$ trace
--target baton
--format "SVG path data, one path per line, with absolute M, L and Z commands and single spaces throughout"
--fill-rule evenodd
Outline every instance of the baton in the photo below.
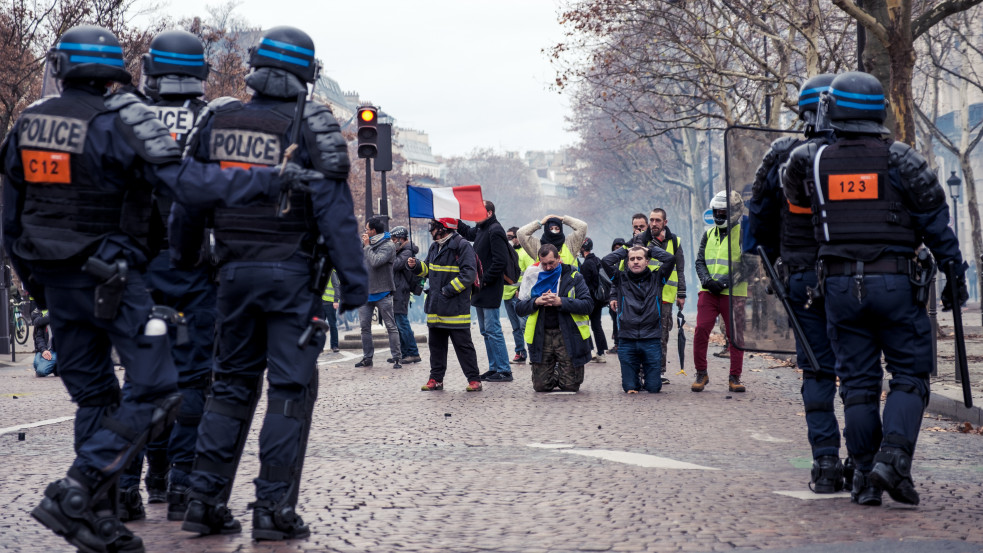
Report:
M 807 358 L 813 371 L 818 373 L 820 366 L 801 326 L 795 314 L 789 301 L 787 291 L 783 283 L 779 277 L 763 247 L 759 245 L 756 249 L 761 259 L 772 284 L 772 288 L 782 304 L 789 318 L 793 332 Z
M 956 370 L 960 375 L 965 408 L 973 407 L 971 389 L 969 379 L 967 356 L 963 333 L 962 315 L 954 261 L 949 261 L 945 266 L 945 271 L 948 286 L 951 296 L 954 331 L 954 337 L 956 348 Z
M 291 143 L 284 152 L 283 157 L 280 174 L 282 176 L 285 170 L 287 164 L 292 158 L 299 145 L 300 134 L 306 100 L 306 90 L 303 92 L 299 92 L 297 96 L 297 102 L 291 132 Z M 281 218 L 290 212 L 291 208 L 290 195 L 290 186 L 281 182 L 281 189 L 276 210 L 276 217 Z

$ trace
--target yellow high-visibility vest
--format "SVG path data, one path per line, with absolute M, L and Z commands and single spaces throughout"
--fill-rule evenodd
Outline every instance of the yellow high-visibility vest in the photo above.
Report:
M 742 229 L 740 223 L 731 228 L 726 240 L 721 241 L 719 232 L 716 226 L 707 230 L 707 240 L 704 252 L 704 259 L 711 278 L 717 280 L 729 275 L 729 267 L 741 262 L 741 249 L 740 238 Z M 731 281 L 731 286 L 720 293 L 739 297 L 747 297 L 748 282 L 735 283 Z M 706 289 L 701 286 L 701 291 Z
M 589 315 L 585 315 L 568 313 L 573 319 L 582 338 L 586 340 L 591 337 L 591 333 Z M 539 308 L 527 317 L 524 339 L 528 344 L 532 344 L 534 339 L 536 325 L 538 318 Z M 567 292 L 567 297 L 571 299 L 576 299 L 575 286 Z M 578 275 L 577 271 L 573 271 L 570 278 L 574 278 Z

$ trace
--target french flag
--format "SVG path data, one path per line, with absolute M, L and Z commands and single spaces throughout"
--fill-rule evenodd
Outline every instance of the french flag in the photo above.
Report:
M 480 221 L 487 218 L 487 212 L 485 208 L 480 185 L 466 185 L 456 187 L 434 188 L 407 186 L 407 193 L 409 208 L 409 217 L 434 219 L 447 218 L 460 219 L 470 221 Z

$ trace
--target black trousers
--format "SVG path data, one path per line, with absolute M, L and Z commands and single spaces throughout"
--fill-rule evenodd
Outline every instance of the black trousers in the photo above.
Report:
M 605 305 L 597 301 L 593 310 L 590 315 L 590 321 L 594 343 L 596 348 L 597 354 L 603 354 L 608 348 L 607 341 L 604 332 L 601 318 L 603 309 Z
M 468 382 L 479 381 L 479 374 L 476 352 L 472 339 L 469 325 L 459 329 L 451 329 L 433 326 L 429 327 L 429 340 L 431 371 L 430 378 L 442 383 L 447 368 L 448 346 L 448 338 L 452 343 L 459 362 Z

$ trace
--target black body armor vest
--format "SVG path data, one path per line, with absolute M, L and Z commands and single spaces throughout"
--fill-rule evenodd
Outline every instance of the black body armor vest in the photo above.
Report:
M 291 194 L 291 211 L 283 217 L 276 217 L 278 206 L 275 201 L 268 201 L 241 208 L 216 208 L 214 216 L 216 254 L 220 263 L 232 261 L 283 261 L 299 251 L 313 252 L 315 237 L 311 202 L 308 194 L 295 192 Z M 270 110 L 246 110 L 242 104 L 235 103 L 213 113 L 208 148 L 209 160 L 220 162 L 223 168 L 262 166 L 272 166 L 281 162 L 283 152 L 289 144 L 287 138 L 296 103 L 285 102 Z
M 889 182 L 889 143 L 873 137 L 865 137 L 857 139 L 840 140 L 821 150 L 816 184 L 819 194 L 812 195 L 816 237 L 823 245 L 823 252 L 837 249 L 825 247 L 843 244 L 857 245 L 917 247 L 918 241 L 911 219 L 899 190 Z
M 24 168 L 24 204 L 21 218 L 23 233 L 14 246 L 17 255 L 25 259 L 43 261 L 83 260 L 94 252 L 105 237 L 113 233 L 122 232 L 132 237 L 144 249 L 148 249 L 149 223 L 153 215 L 152 188 L 148 183 L 131 178 L 123 188 L 105 184 L 103 176 L 108 169 L 103 164 L 112 164 L 114 160 L 104 158 L 102 150 L 109 144 L 100 144 L 103 138 L 90 136 L 90 124 L 98 115 L 115 111 L 105 105 L 106 97 L 91 95 L 75 95 L 70 98 L 56 97 L 41 102 L 25 110 L 16 127 L 18 148 Z M 125 123 L 119 120 L 116 126 L 124 131 Z M 130 138 L 130 133 L 121 131 L 122 136 Z

